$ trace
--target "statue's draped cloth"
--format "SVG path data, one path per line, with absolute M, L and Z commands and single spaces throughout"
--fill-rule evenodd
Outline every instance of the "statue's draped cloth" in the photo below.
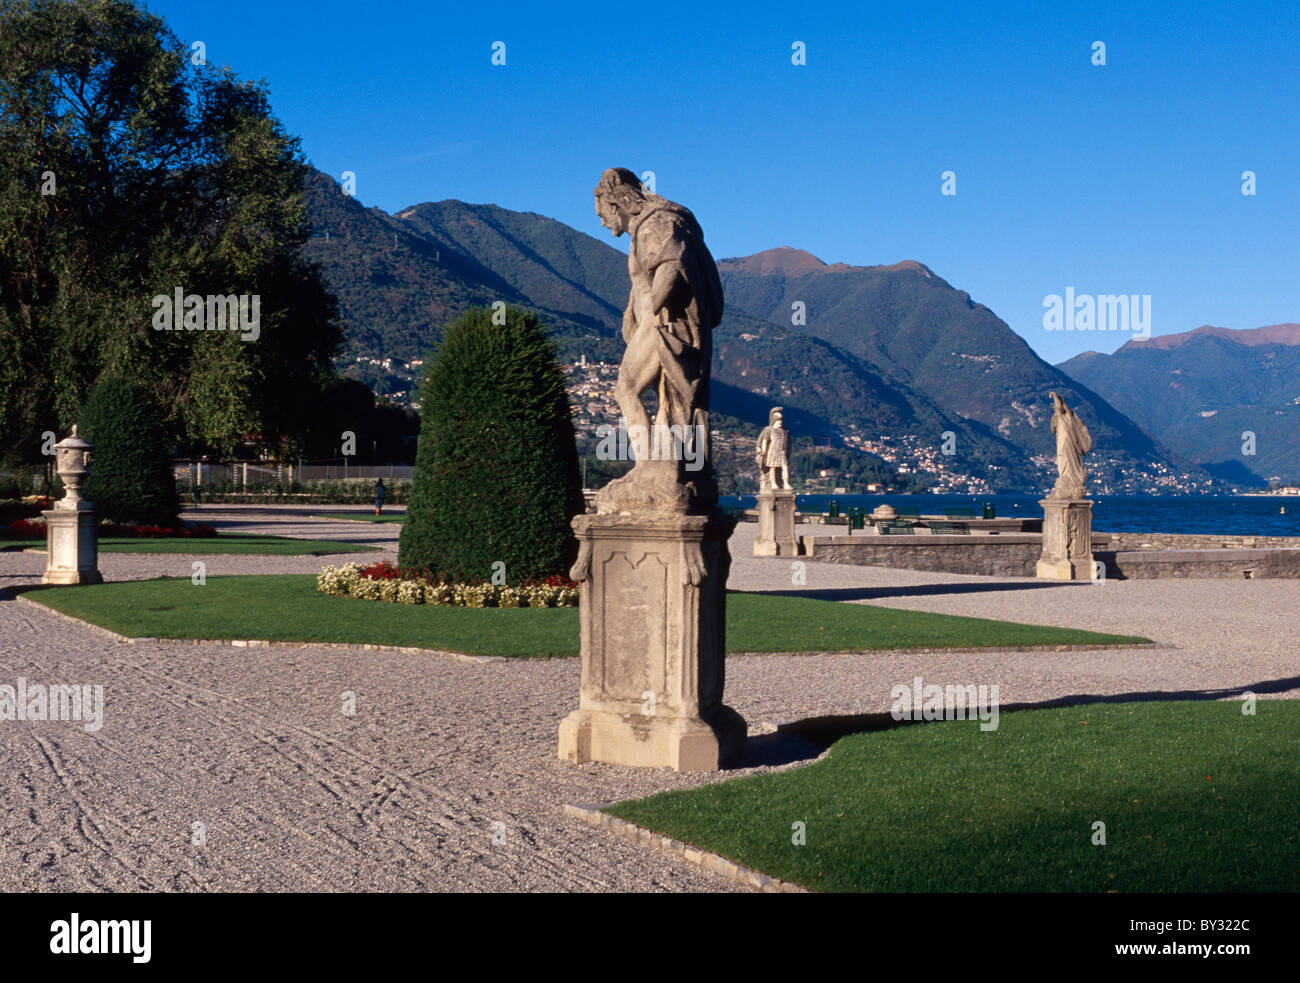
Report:
M 1057 464 L 1060 474 L 1050 496 L 1056 498 L 1079 499 L 1085 497 L 1085 472 L 1081 458 L 1091 450 L 1092 444 L 1089 431 L 1077 415 L 1062 404 L 1063 413 L 1060 409 L 1052 416 L 1050 427 L 1057 439 Z
M 723 294 L 715 263 L 705 244 L 702 232 L 691 211 L 655 195 L 629 228 L 632 258 L 652 283 L 660 266 L 672 264 L 685 282 L 679 284 L 666 303 L 667 316 L 661 314 L 656 325 L 637 325 L 637 331 L 656 331 L 656 352 L 663 371 L 659 387 L 660 420 L 667 424 L 701 428 L 690 432 L 705 435 L 707 454 L 710 368 L 712 354 L 711 333 L 723 316 Z M 630 329 L 625 319 L 625 341 Z

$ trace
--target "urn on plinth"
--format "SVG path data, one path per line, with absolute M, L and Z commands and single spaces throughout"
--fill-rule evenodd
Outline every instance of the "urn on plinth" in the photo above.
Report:
M 91 584 L 103 582 L 97 567 L 98 522 L 93 503 L 81 497 L 80 492 L 85 479 L 89 475 L 94 447 L 78 435 L 75 424 L 69 436 L 55 445 L 57 474 L 65 485 L 65 495 L 50 509 L 42 512 L 47 528 L 47 567 L 41 582 L 51 584 Z

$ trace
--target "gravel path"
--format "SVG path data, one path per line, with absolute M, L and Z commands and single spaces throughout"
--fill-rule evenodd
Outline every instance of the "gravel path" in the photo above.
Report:
M 679 858 L 635 845 L 561 814 L 562 803 L 612 800 L 700 784 L 810 759 L 817 750 L 777 734 L 754 739 L 751 766 L 716 776 L 564 764 L 554 758 L 558 723 L 577 703 L 579 667 L 575 659 L 475 664 L 417 655 L 314 648 L 247 649 L 161 643 L 126 646 L 0 593 L 0 682 L 67 682 L 105 686 L 105 721 L 98 733 L 69 722 L 0 722 L 0 890 L 398 890 L 727 891 L 739 887 Z M 887 711 L 890 687 L 921 674 L 928 683 L 999 683 L 1002 704 L 1183 694 L 1217 699 L 1250 689 L 1263 696 L 1300 698 L 1299 588 L 1294 581 L 1141 581 L 1075 585 L 806 563 L 806 586 L 793 585 L 791 561 L 749 556 L 756 526 L 747 523 L 733 538 L 732 588 L 801 591 L 848 601 L 1147 635 L 1172 647 L 1143 650 L 741 657 L 728 660 L 727 698 L 757 730 L 810 717 Z M 251 531 L 395 544 L 398 526 L 313 522 L 300 509 L 271 513 L 204 507 L 194 517 Z M 205 557 L 209 573 L 312 572 L 343 557 Z M 101 569 L 112 579 L 187 573 L 191 557 L 105 553 Z M 2 553 L 0 587 L 39 578 L 43 555 Z M 355 716 L 340 712 L 345 691 L 356 693 Z M 195 822 L 205 825 L 206 846 L 191 845 Z

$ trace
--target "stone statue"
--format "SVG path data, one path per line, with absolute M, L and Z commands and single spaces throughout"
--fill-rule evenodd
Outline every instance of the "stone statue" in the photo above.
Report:
M 717 485 L 709 453 L 709 392 L 712 332 L 722 317 L 723 297 L 716 267 L 692 212 L 647 191 L 629 169 L 606 169 L 594 191 L 596 212 L 614 236 L 628 233 L 631 291 L 623 319 L 624 352 L 614 393 L 637 461 L 628 474 L 606 485 L 596 496 L 596 514 L 579 514 L 571 520 L 580 550 L 569 576 L 580 584 L 579 633 L 582 666 L 578 708 L 560 721 L 558 757 L 576 763 L 599 761 L 634 767 L 715 770 L 746 752 L 747 728 L 743 717 L 723 702 L 726 650 L 726 585 L 731 559 L 727 543 L 735 523 L 717 511 Z M 643 393 L 654 388 L 659 401 L 653 439 Z
M 709 389 L 713 331 L 723 314 L 723 294 L 717 270 L 697 221 L 687 208 L 646 191 L 637 177 L 625 168 L 606 169 L 594 191 L 595 208 L 603 224 L 617 237 L 626 232 L 630 238 L 628 261 L 631 289 L 621 328 L 626 346 L 614 393 L 638 460 L 629 474 L 608 484 L 597 496 L 597 513 L 708 514 L 716 508 L 716 481 L 709 451 Z M 657 390 L 658 412 L 653 430 L 642 396 L 649 388 Z
M 1092 449 L 1090 432 L 1079 418 L 1056 393 L 1052 391 L 1051 396 L 1054 402 L 1054 411 L 1050 426 L 1051 432 L 1056 435 L 1058 479 L 1048 497 L 1054 499 L 1084 499 L 1086 494 L 1085 484 L 1086 474 L 1081 458 Z
M 760 473 L 759 485 L 760 491 L 780 489 L 791 490 L 789 479 L 789 455 L 790 445 L 789 432 L 783 425 L 783 407 L 773 407 L 769 414 L 769 425 L 762 430 L 756 445 L 756 459 Z

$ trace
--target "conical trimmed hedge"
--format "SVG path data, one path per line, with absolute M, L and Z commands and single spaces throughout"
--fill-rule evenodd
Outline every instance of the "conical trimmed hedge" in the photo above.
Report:
M 505 580 L 509 585 L 566 573 L 577 551 L 569 520 L 584 509 L 575 440 L 563 374 L 553 347 L 533 314 L 507 307 L 504 324 L 493 324 L 491 308 L 474 308 L 449 326 L 437 354 L 431 357 L 421 392 L 423 415 L 410 502 L 399 545 L 399 564 L 405 569 L 424 570 L 452 581 L 490 581 L 503 563 Z
M 157 407 L 146 391 L 135 383 L 119 378 L 102 378 L 92 390 L 80 413 L 79 434 L 94 446 L 90 471 L 83 493 L 94 505 L 100 518 L 118 522 L 133 522 L 168 526 L 177 523 L 179 503 L 166 440 Z

